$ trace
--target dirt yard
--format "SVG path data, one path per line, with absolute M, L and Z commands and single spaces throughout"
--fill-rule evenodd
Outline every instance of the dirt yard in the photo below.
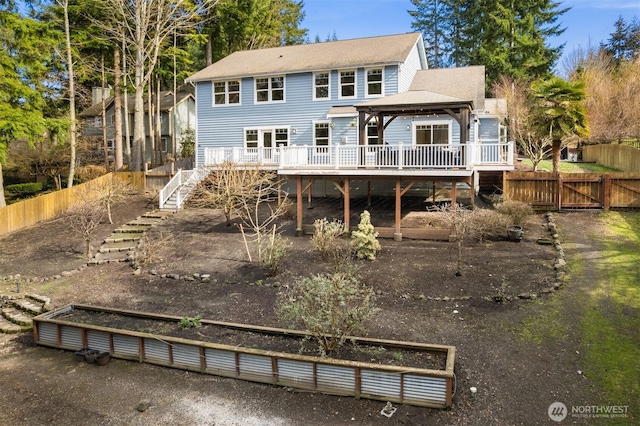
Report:
M 557 281 L 554 265 L 557 254 L 553 246 L 537 244 L 537 239 L 549 237 L 545 216 L 539 215 L 526 227 L 523 242 L 465 243 L 462 276 L 455 276 L 456 244 L 447 242 L 381 240 L 382 250 L 376 262 L 361 262 L 360 279 L 376 291 L 379 313 L 368 326 L 371 337 L 456 346 L 456 391 L 450 411 L 400 405 L 391 419 L 380 415 L 384 402 L 317 394 L 117 360 L 102 368 L 75 362 L 73 353 L 34 346 L 31 333 L 0 337 L 0 425 L 74 424 L 145 425 L 151 424 L 270 425 L 402 424 L 407 425 L 518 425 L 551 424 L 546 410 L 553 401 L 575 402 L 595 401 L 597 390 L 587 378 L 576 371 L 583 369 L 576 326 L 569 318 L 568 333 L 560 339 L 532 339 L 537 310 L 558 300 L 571 300 L 571 292 L 589 284 L 565 279 L 567 285 L 552 293 L 545 291 Z M 0 277 L 21 274 L 22 290 L 52 297 L 54 308 L 69 303 L 79 303 L 244 323 L 284 327 L 274 313 L 274 303 L 280 287 L 303 277 L 329 270 L 313 250 L 308 236 L 295 238 L 295 221 L 285 221 L 283 231 L 290 245 L 282 273 L 270 278 L 260 267 L 248 262 L 238 228 L 226 226 L 219 211 L 184 209 L 148 232 L 152 241 L 165 241 L 155 249 L 156 260 L 136 276 L 128 263 L 83 267 L 82 242 L 67 230 L 62 220 L 52 221 L 0 238 Z M 585 226 L 598 227 L 589 214 L 555 215 L 561 231 L 560 241 L 570 241 L 590 253 L 599 249 L 584 235 Z M 104 225 L 96 237 L 95 246 L 119 225 L 150 209 L 149 201 L 140 195 L 115 208 L 114 225 Z M 515 299 L 503 305 L 487 299 L 502 291 Z M 11 280 L 0 280 L 0 294 L 17 290 Z M 322 202 L 304 214 L 311 218 L 324 215 Z M 211 274 L 211 281 L 184 279 L 195 274 Z M 425 221 L 421 214 L 412 211 L 404 220 Z M 151 406 L 142 413 L 135 406 L 146 399 Z M 585 419 L 568 419 L 564 423 L 587 424 Z M 469 387 L 477 387 L 477 394 L 472 395 Z M 40 280 L 61 274 L 59 279 Z

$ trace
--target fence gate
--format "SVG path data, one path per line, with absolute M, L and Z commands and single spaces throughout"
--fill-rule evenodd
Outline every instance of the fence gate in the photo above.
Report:
M 559 201 L 560 209 L 593 208 L 599 209 L 603 207 L 605 202 L 604 197 L 604 180 L 601 175 L 583 174 L 583 176 L 561 176 L 558 178 L 559 190 Z
M 512 200 L 525 202 L 539 208 L 576 209 L 602 209 L 606 211 L 610 208 L 640 208 L 640 173 L 608 173 L 604 174 L 592 173 L 569 173 L 509 172 L 504 174 L 504 192 Z

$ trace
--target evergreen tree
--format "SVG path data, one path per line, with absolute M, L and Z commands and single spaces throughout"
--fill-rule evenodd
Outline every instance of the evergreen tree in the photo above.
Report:
M 439 68 L 446 67 L 449 63 L 450 45 L 447 41 L 448 31 L 453 20 L 453 13 L 449 3 L 445 0 L 410 0 L 416 9 L 407 11 L 413 19 L 412 24 L 412 28 L 421 32 L 423 36 L 428 64 L 432 68 Z
M 18 140 L 25 140 L 32 144 L 36 140 L 43 137 L 47 127 L 65 128 L 60 122 L 49 123 L 44 112 L 47 108 L 47 102 L 55 103 L 59 96 L 55 89 L 58 83 L 50 80 L 56 62 L 55 51 L 60 41 L 60 33 L 56 32 L 50 25 L 22 16 L 8 7 L 0 9 L 0 71 L 0 83 L 0 207 L 5 205 L 2 176 L 2 168 L 9 143 Z
M 487 88 L 491 87 L 500 74 L 531 81 L 537 78 L 548 76 L 561 54 L 563 46 L 553 48 L 548 46 L 548 38 L 562 34 L 564 30 L 557 22 L 560 16 L 569 9 L 558 9 L 559 3 L 549 0 L 411 0 L 418 10 L 408 12 L 414 17 L 413 28 L 422 31 L 425 36 L 429 57 L 433 66 L 453 66 L 485 65 L 487 75 Z
M 610 38 L 601 46 L 605 52 L 609 54 L 618 66 L 624 60 L 630 61 L 636 58 L 640 55 L 640 23 L 635 16 L 630 23 L 627 23 L 621 15 L 614 25 L 615 31 L 610 34 Z

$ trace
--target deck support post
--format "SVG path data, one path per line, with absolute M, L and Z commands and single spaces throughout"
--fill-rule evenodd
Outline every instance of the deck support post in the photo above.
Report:
M 371 206 L 371 182 L 369 179 L 367 182 L 367 208 L 368 210 Z
M 302 199 L 303 195 L 302 180 L 302 176 L 297 176 L 297 183 L 296 196 L 297 206 L 296 213 L 297 217 L 296 232 L 296 236 L 303 236 L 303 225 L 302 227 L 303 219 Z
M 347 176 L 344 182 L 344 220 L 345 228 L 349 231 L 350 223 L 350 178 Z
M 401 188 L 401 181 L 396 179 L 395 190 L 395 224 L 394 241 L 402 241 L 401 224 L 401 199 L 402 195 Z
M 453 180 L 451 183 L 451 211 L 455 211 L 457 207 L 457 181 Z

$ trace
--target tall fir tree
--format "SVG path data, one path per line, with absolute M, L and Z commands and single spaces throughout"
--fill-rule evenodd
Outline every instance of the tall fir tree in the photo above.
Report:
M 436 65 L 452 66 L 485 65 L 487 75 L 487 89 L 501 75 L 532 81 L 537 78 L 548 76 L 561 54 L 563 46 L 549 47 L 549 39 L 562 33 L 564 29 L 556 22 L 568 9 L 559 9 L 560 3 L 548 0 L 412 0 L 412 4 L 418 7 L 414 16 L 413 28 L 422 31 L 428 45 L 438 49 Z M 429 55 L 436 56 L 432 50 Z

